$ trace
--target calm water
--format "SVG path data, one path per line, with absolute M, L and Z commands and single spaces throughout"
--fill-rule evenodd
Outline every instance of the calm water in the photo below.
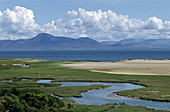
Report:
M 147 51 L 142 50 L 134 51 L 136 50 L 131 51 L 119 50 L 121 51 L 115 50 L 117 51 L 0 51 L 0 58 L 24 58 L 41 59 L 51 60 L 62 61 L 115 61 L 129 59 L 137 59 L 141 58 L 156 59 L 170 59 L 170 51 L 166 50 L 147 50 Z
M 61 87 L 70 86 L 87 86 L 95 84 L 111 85 L 113 86 L 108 88 L 96 90 L 91 90 L 87 92 L 82 93 L 83 98 L 79 98 L 71 97 L 71 99 L 74 99 L 78 104 L 95 105 L 102 105 L 108 103 L 121 103 L 125 102 L 127 105 L 136 106 L 144 106 L 149 108 L 153 108 L 157 110 L 169 110 L 170 112 L 170 103 L 166 102 L 161 102 L 151 101 L 136 99 L 119 96 L 115 97 L 116 98 L 108 97 L 106 96 L 113 93 L 113 92 L 127 90 L 129 90 L 143 88 L 145 87 L 137 85 L 126 83 L 113 83 L 95 82 L 55 82 L 62 84 Z M 36 82 L 43 83 L 50 83 L 51 80 L 41 80 L 39 81 Z

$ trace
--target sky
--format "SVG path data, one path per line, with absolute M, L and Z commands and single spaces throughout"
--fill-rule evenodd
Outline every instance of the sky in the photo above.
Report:
M 133 38 L 142 38 L 146 39 L 155 38 L 170 38 L 170 13 L 169 15 L 170 7 L 170 0 L 0 0 L 0 40 L 5 40 L 12 39 L 10 40 L 21 39 L 26 39 L 31 38 L 35 36 L 40 33 L 49 33 L 56 36 L 63 36 L 75 38 L 84 37 L 89 37 L 96 40 L 101 41 L 110 41 L 126 39 Z

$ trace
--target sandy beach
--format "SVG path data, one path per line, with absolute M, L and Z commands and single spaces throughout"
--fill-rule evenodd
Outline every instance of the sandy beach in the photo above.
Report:
M 127 60 L 115 62 L 83 62 L 76 64 L 64 64 L 60 66 L 65 66 L 70 67 L 76 69 L 81 69 L 90 70 L 94 72 L 98 72 L 114 74 L 123 74 L 140 75 L 163 75 L 170 76 L 170 60 L 159 60 L 141 59 L 135 59 L 131 60 Z

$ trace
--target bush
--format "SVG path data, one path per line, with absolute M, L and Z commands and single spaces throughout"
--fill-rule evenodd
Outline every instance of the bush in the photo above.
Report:
M 58 98 L 57 97 L 49 96 L 49 101 L 48 105 L 51 106 L 55 107 L 60 108 L 65 106 L 63 102 L 64 101 L 62 101 Z
M 13 89 L 12 87 L 10 93 L 16 95 L 17 97 L 20 93 L 20 91 L 14 87 Z
M 38 93 L 40 94 L 29 92 L 23 93 L 23 91 L 20 91 L 15 88 L 12 88 L 6 96 L 4 97 L 5 101 L 2 107 L 10 112 L 46 112 L 51 111 L 56 112 L 59 110 L 56 108 L 60 108 L 64 106 L 63 100 L 62 102 L 59 98 L 58 98 L 48 95 L 44 93 Z M 35 92 L 40 92 L 38 91 L 37 91 Z M 4 93 L 6 93 L 5 91 Z
M 10 96 L 5 96 L 4 98 L 6 102 L 3 103 L 3 104 L 5 108 L 6 109 L 10 111 L 8 112 L 23 112 L 24 111 L 24 107 L 20 102 L 18 97 L 13 94 L 10 94 Z
M 24 99 L 25 101 L 28 105 L 28 106 L 33 107 L 40 109 L 41 109 L 47 106 L 47 105 L 49 101 L 48 97 L 46 96 L 48 95 L 42 94 L 37 94 L 28 92 L 28 93 L 23 94 L 21 97 L 21 99 Z
M 4 96 L 9 93 L 9 90 L 7 89 L 3 89 L 1 90 L 0 91 L 0 96 Z

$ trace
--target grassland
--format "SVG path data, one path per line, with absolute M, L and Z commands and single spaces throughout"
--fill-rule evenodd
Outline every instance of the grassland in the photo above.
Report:
M 51 89 L 51 87 L 46 87 L 41 90 L 45 91 L 47 93 L 53 94 L 57 96 L 64 97 L 82 97 L 81 93 L 83 92 L 87 92 L 89 90 L 97 89 L 101 89 L 106 88 L 111 86 L 107 85 L 109 86 L 105 85 L 92 85 L 88 86 L 79 86 L 65 87 L 56 87 L 55 89 Z
M 74 96 L 81 97 L 80 93 L 86 91 L 90 89 L 97 89 L 104 88 L 104 86 L 100 85 L 96 86 L 96 85 L 80 87 L 59 87 L 58 88 L 59 84 L 54 84 L 36 83 L 35 80 L 42 79 L 52 79 L 55 81 L 82 81 L 105 82 L 124 82 L 146 86 L 146 88 L 139 89 L 135 90 L 131 90 L 119 92 L 116 94 L 123 95 L 129 97 L 144 99 L 149 100 L 163 101 L 170 102 L 170 77 L 168 76 L 157 76 L 135 75 L 128 75 L 100 73 L 98 73 L 92 72 L 88 70 L 74 69 L 67 67 L 60 66 L 61 64 L 65 64 L 80 63 L 78 62 L 66 62 L 46 61 L 42 60 L 22 59 L 0 59 L 0 91 L 4 89 L 9 89 L 15 87 L 21 89 L 38 89 L 46 92 L 49 94 L 55 94 L 61 96 Z M 121 107 L 113 111 L 117 112 L 115 111 L 126 112 L 123 110 L 132 110 L 129 112 L 139 112 L 134 110 L 141 110 L 148 112 L 152 112 L 156 110 L 149 110 L 145 108 L 140 107 L 122 106 Z M 89 106 L 74 104 L 77 108 L 90 108 Z M 31 66 L 29 67 L 24 67 L 17 65 L 16 67 L 16 64 L 28 64 Z M 29 78 L 32 80 L 21 81 L 22 78 Z M 98 107 L 92 107 L 95 109 L 89 110 L 93 112 L 93 110 L 97 112 L 96 108 L 100 108 Z M 107 105 L 107 109 L 106 110 L 110 111 L 111 107 Z M 13 80 L 13 82 L 9 82 L 6 80 Z M 3 93 L 0 92 L 1 97 Z M 101 108 L 105 108 L 105 105 L 104 107 Z
M 137 107 L 133 106 L 123 105 L 121 107 L 113 111 L 109 111 L 112 112 L 166 112 L 164 111 L 157 111 L 152 109 L 144 108 L 146 107 L 135 106 Z
M 100 106 L 96 105 L 89 105 L 91 106 L 76 104 L 75 105 L 74 100 L 70 99 L 63 99 L 63 100 L 66 105 L 68 104 L 72 104 L 75 108 L 74 107 L 75 111 L 77 109 L 78 111 L 76 112 L 79 112 L 79 108 L 80 109 L 84 111 L 85 112 L 166 112 L 168 111 L 161 110 L 157 110 L 149 109 L 145 107 L 135 106 L 123 105 L 125 104 L 118 105 L 114 103 L 110 103 L 103 105 Z M 67 107 L 64 107 L 64 109 L 67 109 Z M 117 106 L 118 106 L 118 108 L 114 108 Z

